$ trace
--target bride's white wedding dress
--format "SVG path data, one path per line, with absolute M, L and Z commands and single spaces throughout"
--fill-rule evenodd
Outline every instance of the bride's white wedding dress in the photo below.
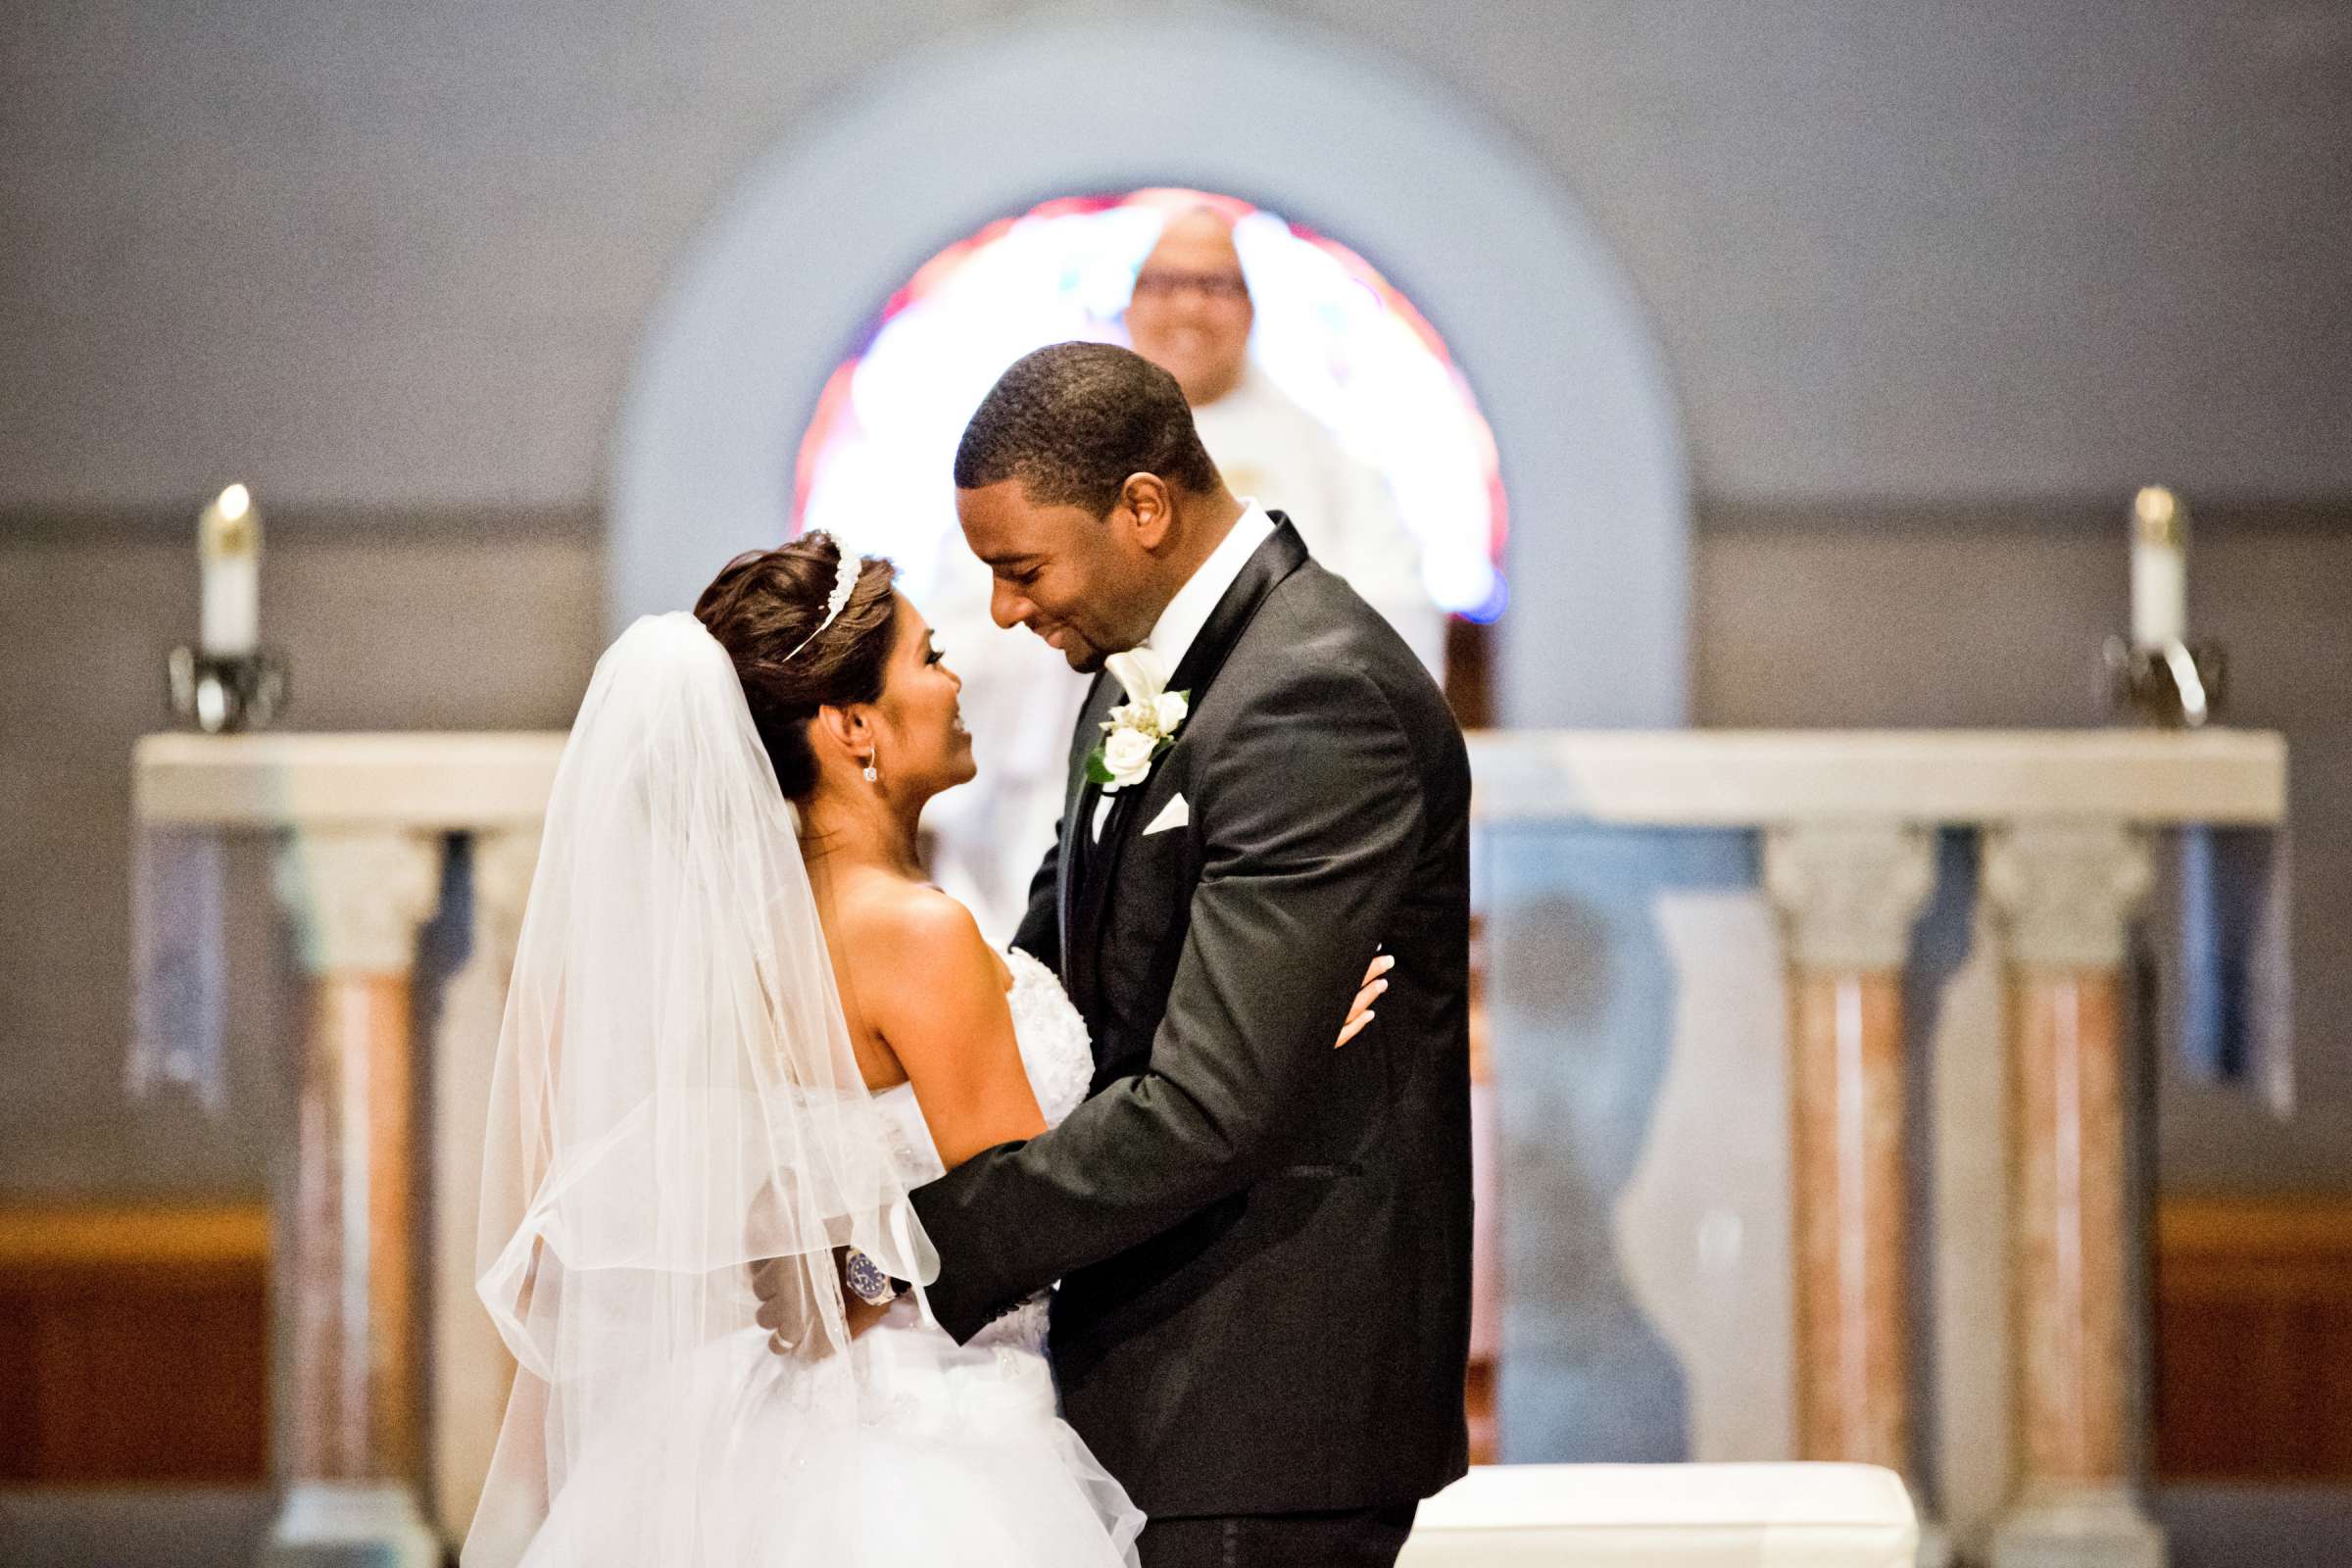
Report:
M 1040 1298 L 958 1348 L 911 1296 L 856 1340 L 841 1309 L 836 1249 L 855 1245 L 899 1278 L 928 1283 L 939 1266 L 906 1193 L 942 1170 L 910 1087 L 870 1094 L 860 1078 L 797 832 L 726 653 L 691 615 L 641 618 L 601 660 L 558 768 L 501 1032 L 486 1126 L 477 1293 L 517 1363 L 504 1426 L 464 1552 L 465 1568 L 1132 1568 L 1142 1518 L 1058 1414 Z M 1047 968 L 1015 954 L 1009 1001 L 1020 1050 L 1043 1111 L 1056 1122 L 1082 1100 L 1093 1069 L 1083 1023 Z M 808 1305 L 798 1353 L 778 1356 L 756 1322 L 753 1265 Z
M 710 1348 L 702 1373 L 651 1398 L 631 1440 L 584 1456 L 522 1560 L 530 1568 L 576 1568 L 635 1561 L 635 1524 L 656 1505 L 655 1488 L 688 1484 L 704 1492 L 704 1561 L 741 1568 L 854 1568 L 858 1565 L 956 1564 L 959 1568 L 1093 1568 L 1135 1563 L 1133 1543 L 1145 1519 L 1058 1414 L 1046 1348 L 1047 1298 L 1042 1293 L 960 1347 L 925 1318 L 913 1295 L 902 1297 L 846 1356 L 858 1388 L 855 1423 L 815 1424 L 803 1384 L 823 1372 L 770 1351 L 764 1332 L 743 1329 Z M 1023 1061 L 1045 1118 L 1055 1124 L 1085 1098 L 1093 1063 L 1084 1023 L 1050 969 L 1016 950 L 1008 998 Z M 910 1188 L 944 1173 L 909 1084 L 874 1095 L 899 1174 Z M 666 1454 L 728 1454 L 722 1470 L 667 1474 Z

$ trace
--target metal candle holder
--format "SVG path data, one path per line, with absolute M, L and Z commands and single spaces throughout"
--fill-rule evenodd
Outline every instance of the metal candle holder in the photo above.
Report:
M 288 688 L 288 668 L 282 658 L 267 648 L 247 655 L 217 655 L 186 646 L 173 649 L 168 661 L 169 692 L 173 712 L 209 735 L 267 728 L 285 704 Z
M 2157 647 L 2137 648 L 2122 637 L 2109 637 L 2104 648 L 2111 710 L 2145 726 L 2173 729 L 2196 729 L 2216 721 L 2227 689 L 2227 659 L 2222 645 L 2207 640 L 2191 644 L 2175 641 Z

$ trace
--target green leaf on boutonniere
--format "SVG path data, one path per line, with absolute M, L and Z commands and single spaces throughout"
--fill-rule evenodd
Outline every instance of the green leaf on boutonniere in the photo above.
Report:
M 1099 745 L 1085 760 L 1086 776 L 1089 782 L 1099 786 L 1110 785 L 1116 780 L 1106 764 L 1102 747 Z

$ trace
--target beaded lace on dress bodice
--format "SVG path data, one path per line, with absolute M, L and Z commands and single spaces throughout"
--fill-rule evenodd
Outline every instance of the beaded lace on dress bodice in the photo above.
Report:
M 1095 1066 L 1084 1020 L 1067 997 L 1054 973 L 1031 955 L 1016 949 L 1005 956 L 1013 980 L 1006 994 L 1022 1062 L 1048 1126 L 1057 1124 L 1085 1099 Z M 874 1095 L 899 1171 L 908 1188 L 922 1185 L 945 1173 L 910 1084 L 902 1084 Z M 1043 1348 L 1046 1328 L 1046 1298 L 1042 1294 L 986 1328 L 974 1343 L 1008 1343 Z

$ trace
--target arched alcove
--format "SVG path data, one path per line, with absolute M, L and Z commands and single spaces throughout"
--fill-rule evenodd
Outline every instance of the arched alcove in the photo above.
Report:
M 1131 344 L 1127 311 L 1146 260 L 1171 217 L 1207 209 L 1227 217 L 1255 316 L 1248 352 L 1255 374 L 1320 421 L 1339 449 L 1383 480 L 1399 528 L 1417 555 L 1419 587 L 1430 604 L 1478 623 L 1492 623 L 1507 604 L 1507 580 L 1498 572 L 1509 514 L 1491 430 L 1446 343 L 1408 300 L 1347 246 L 1283 216 L 1222 193 L 1156 186 L 1143 191 L 1061 195 L 1024 214 L 1005 215 L 930 258 L 893 291 L 868 339 L 835 370 L 798 448 L 795 531 L 821 527 L 865 552 L 889 555 L 917 603 L 928 605 L 951 569 L 982 585 L 985 573 L 964 547 L 954 509 L 953 457 L 973 409 L 1014 356 L 1072 338 Z M 1210 428 L 1202 432 L 1233 490 L 1298 513 L 1307 498 L 1265 490 L 1269 475 L 1253 461 L 1219 454 Z M 1333 517 L 1294 517 L 1319 555 Z
M 1149 15 L 1089 13 L 971 32 L 909 55 L 847 93 L 756 167 L 700 236 L 650 320 L 622 410 L 612 472 L 610 604 L 614 619 L 686 605 L 721 559 L 783 534 L 793 512 L 795 452 L 827 379 L 901 279 L 954 237 L 1051 195 L 1164 183 L 1235 192 L 1348 239 L 1423 310 L 1453 348 L 1487 409 L 1514 510 L 1507 567 L 1520 611 L 1499 622 L 1498 714 L 1511 725 L 1675 725 L 1687 717 L 1688 484 L 1680 427 L 1653 340 L 1623 272 L 1552 176 L 1475 110 L 1381 57 L 1318 31 L 1205 3 Z M 1186 93 L 1137 91 L 1147 81 L 1185 82 Z

